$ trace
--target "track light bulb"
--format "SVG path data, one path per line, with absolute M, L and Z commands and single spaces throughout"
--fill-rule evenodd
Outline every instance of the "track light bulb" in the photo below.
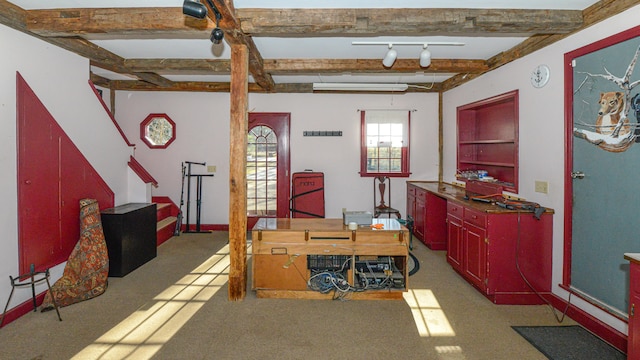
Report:
M 392 67 L 392 66 L 397 58 L 397 51 L 391 48 L 391 45 L 390 48 L 383 59 L 382 62 L 385 67 Z
M 207 15 L 207 10 L 206 6 L 198 1 L 185 0 L 183 4 L 183 14 L 194 17 L 200 19 L 204 19 Z
M 210 38 L 210 39 L 213 44 L 220 44 L 224 37 L 224 31 L 217 27 L 212 31 Z
M 431 62 L 431 54 L 427 47 L 425 46 L 423 51 L 421 53 L 419 62 L 421 67 L 426 67 L 430 66 Z

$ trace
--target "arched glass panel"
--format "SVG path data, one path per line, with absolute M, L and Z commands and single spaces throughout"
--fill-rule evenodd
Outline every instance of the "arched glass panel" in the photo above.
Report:
M 276 216 L 277 204 L 277 136 L 268 126 L 259 125 L 253 128 L 248 132 L 247 147 L 247 216 Z

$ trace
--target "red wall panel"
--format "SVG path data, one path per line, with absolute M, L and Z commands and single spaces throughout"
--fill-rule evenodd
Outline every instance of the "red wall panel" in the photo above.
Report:
M 65 262 L 79 238 L 79 200 L 83 198 L 94 198 L 98 200 L 101 208 L 114 207 L 114 193 L 103 180 L 62 129 L 21 76 L 17 73 L 17 87 L 18 201 L 18 228 L 20 259 L 20 273 L 27 273 L 32 263 L 38 271 Z

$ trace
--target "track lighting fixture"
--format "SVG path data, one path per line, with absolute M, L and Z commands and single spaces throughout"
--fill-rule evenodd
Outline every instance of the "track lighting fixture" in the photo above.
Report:
M 194 17 L 200 19 L 204 19 L 207 15 L 207 7 L 199 1 L 185 0 L 183 4 L 183 14 Z M 208 4 L 214 12 L 216 24 L 216 26 L 213 30 L 210 36 L 210 39 L 213 44 L 220 44 L 224 37 L 224 31 L 219 28 L 219 21 L 221 20 L 222 16 L 212 1 L 213 0 L 206 0 Z
M 215 27 L 211 34 L 210 39 L 213 44 L 220 44 L 224 37 L 224 33 L 219 27 L 219 22 L 222 16 L 211 0 L 206 0 L 214 12 L 216 23 L 216 29 Z
M 224 33 L 220 28 L 216 27 L 212 32 L 210 38 L 211 42 L 214 44 L 220 44 L 224 37 Z
M 194 17 L 200 19 L 204 19 L 207 14 L 207 10 L 206 6 L 198 1 L 189 0 L 185 0 L 183 4 L 183 14 Z
M 426 67 L 430 66 L 431 62 L 431 52 L 427 49 L 428 45 L 426 43 L 423 47 L 424 49 L 420 54 L 419 62 L 421 67 Z
M 397 52 L 396 50 L 392 48 L 392 44 L 389 44 L 389 49 L 384 58 L 382 62 L 385 67 L 391 67 L 394 63 L 397 57 Z
M 427 49 L 429 45 L 436 46 L 462 46 L 466 44 L 459 42 L 362 42 L 354 41 L 351 45 L 387 45 L 389 49 L 382 60 L 383 65 L 388 68 L 392 67 L 397 58 L 397 51 L 392 47 L 396 45 L 418 45 L 423 46 L 423 50 L 420 54 L 419 59 L 419 63 L 421 67 L 429 67 L 431 64 L 431 51 Z

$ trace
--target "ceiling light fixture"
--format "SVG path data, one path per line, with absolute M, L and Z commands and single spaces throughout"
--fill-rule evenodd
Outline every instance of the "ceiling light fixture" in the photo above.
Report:
M 207 7 L 199 1 L 185 0 L 183 3 L 183 14 L 194 17 L 200 19 L 204 19 L 207 15 Z M 222 16 L 218 9 L 216 7 L 211 0 L 206 0 L 209 6 L 210 6 L 214 13 L 216 24 L 216 26 L 213 30 L 210 36 L 210 39 L 213 44 L 220 44 L 224 37 L 224 31 L 219 28 L 219 21 L 221 20 Z
M 370 91 L 395 92 L 406 91 L 409 85 L 402 83 L 313 83 L 313 91 Z
M 420 53 L 419 62 L 421 67 L 426 67 L 430 66 L 431 62 L 431 52 L 427 49 L 428 45 L 425 44 L 423 48 L 425 49 Z
M 397 51 L 393 49 L 393 46 L 400 45 L 417 45 L 422 46 L 424 50 L 420 54 L 419 61 L 421 67 L 427 67 L 431 65 L 431 52 L 427 48 L 430 46 L 462 46 L 466 43 L 458 42 L 378 42 L 354 41 L 351 45 L 387 45 L 389 49 L 382 61 L 383 65 L 388 68 L 392 66 L 397 58 Z
M 207 10 L 206 6 L 198 1 L 185 0 L 183 4 L 183 14 L 200 19 L 204 19 L 207 14 Z
M 389 49 L 382 61 L 383 65 L 388 68 L 392 66 L 397 58 L 397 52 L 396 50 L 392 48 L 393 44 L 389 44 Z

